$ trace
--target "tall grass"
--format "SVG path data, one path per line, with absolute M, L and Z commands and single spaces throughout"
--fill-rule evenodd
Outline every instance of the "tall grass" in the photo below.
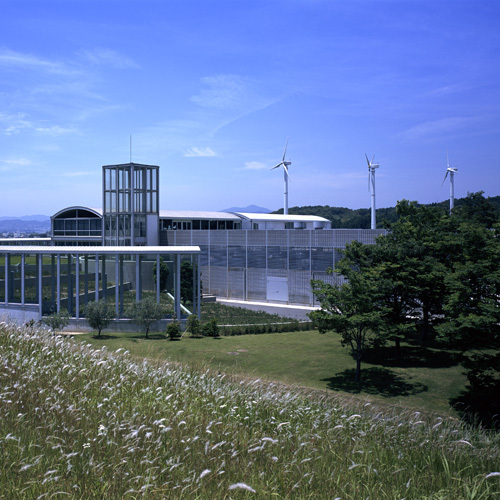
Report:
M 0 324 L 0 499 L 82 498 L 89 499 L 156 499 L 261 498 L 326 499 L 495 498 L 500 492 L 500 436 L 465 426 L 453 419 L 426 420 L 417 414 L 383 414 L 371 405 L 353 409 L 339 401 L 309 397 L 305 393 L 254 381 L 230 382 L 221 374 L 151 364 L 131 359 L 126 352 L 113 353 L 44 332 Z

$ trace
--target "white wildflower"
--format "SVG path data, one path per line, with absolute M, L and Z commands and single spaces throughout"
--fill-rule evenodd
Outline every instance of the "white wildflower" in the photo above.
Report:
M 228 489 L 230 490 L 241 489 L 254 493 L 256 493 L 256 491 L 245 483 L 236 483 L 231 485 L 230 485 Z

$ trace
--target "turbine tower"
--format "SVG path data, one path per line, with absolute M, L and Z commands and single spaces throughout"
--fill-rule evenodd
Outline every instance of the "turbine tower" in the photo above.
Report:
M 458 168 L 454 167 L 451 167 L 449 163 L 448 152 L 447 155 L 447 168 L 445 176 L 443 180 L 442 185 L 444 184 L 449 173 L 450 179 L 450 215 L 454 207 L 454 175 L 458 172 Z
M 365 153 L 366 160 L 368 165 L 368 189 L 371 193 L 371 229 L 376 229 L 376 206 L 375 201 L 376 203 L 375 196 L 375 169 L 379 167 L 379 164 L 373 164 L 374 156 L 373 156 L 371 162 Z
M 283 165 L 284 177 L 284 215 L 288 214 L 288 183 L 289 177 L 288 168 L 291 164 L 291 161 L 285 161 L 285 157 L 288 143 L 288 138 L 286 144 L 284 151 L 283 157 L 281 162 L 271 169 L 272 170 L 277 168 Z

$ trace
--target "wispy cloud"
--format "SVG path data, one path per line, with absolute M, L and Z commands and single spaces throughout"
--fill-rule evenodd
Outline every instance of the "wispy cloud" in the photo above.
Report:
M 19 131 L 33 128 L 32 123 L 26 119 L 26 115 L 23 113 L 10 114 L 6 114 L 0 113 L 0 123 L 2 126 L 0 132 L 2 132 L 6 135 L 10 135 L 19 133 Z
M 200 93 L 191 97 L 191 101 L 201 106 L 211 108 L 232 108 L 237 107 L 243 102 L 248 95 L 248 86 L 249 82 L 245 79 L 236 75 L 217 75 L 202 78 L 201 82 L 206 88 L 202 89 Z
M 430 91 L 426 93 L 426 96 L 431 97 L 438 97 L 455 93 L 460 91 L 463 90 L 462 86 L 458 84 L 452 84 L 440 87 L 439 87 Z
M 86 50 L 82 52 L 84 57 L 93 64 L 98 65 L 105 65 L 117 69 L 135 69 L 139 67 L 137 63 L 131 59 L 116 51 L 111 49 L 101 48 L 96 48 L 92 50 Z
M 217 153 L 213 151 L 210 147 L 201 148 L 195 147 L 193 147 L 184 152 L 186 153 L 182 156 L 187 157 L 212 157 L 217 156 Z
M 247 170 L 260 170 L 264 169 L 269 168 L 268 165 L 264 164 L 265 163 L 254 161 L 250 161 L 252 162 L 245 162 L 245 166 L 244 169 Z
M 62 176 L 67 177 L 79 177 L 83 176 L 90 175 L 90 174 L 95 175 L 95 173 L 94 171 L 90 172 L 86 171 L 79 171 L 75 172 L 67 172 L 62 174 Z
M 56 125 L 49 127 L 37 127 L 35 130 L 37 133 L 47 135 L 54 137 L 74 133 L 78 131 L 74 128 L 67 128 Z
M 23 166 L 27 166 L 31 164 L 31 161 L 27 159 L 23 158 L 18 158 L 20 159 L 6 160 L 1 160 L 1 162 L 6 164 L 9 165 Z
M 78 72 L 75 68 L 60 61 L 54 61 L 38 57 L 34 55 L 21 53 L 6 49 L 0 49 L 0 67 L 43 70 L 47 72 L 62 74 L 73 74 Z
M 424 122 L 413 127 L 399 134 L 401 138 L 410 139 L 417 139 L 429 136 L 450 132 L 462 128 L 476 119 L 463 117 L 450 117 L 438 120 Z

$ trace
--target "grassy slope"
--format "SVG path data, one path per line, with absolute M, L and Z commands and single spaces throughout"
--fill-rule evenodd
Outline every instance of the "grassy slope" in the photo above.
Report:
M 247 376 L 329 391 L 333 390 L 367 397 L 390 404 L 398 404 L 418 410 L 434 411 L 454 414 L 449 406 L 450 399 L 456 397 L 464 387 L 466 380 L 461 366 L 456 360 L 454 352 L 420 348 L 404 343 L 402 347 L 402 359 L 398 359 L 391 346 L 372 355 L 370 361 L 362 364 L 363 383 L 361 389 L 352 382 L 354 362 L 348 350 L 340 345 L 339 337 L 333 334 L 322 335 L 315 331 L 250 335 L 234 337 L 191 339 L 186 336 L 180 341 L 168 341 L 162 335 L 147 341 L 137 334 L 110 334 L 100 340 L 89 334 L 77 337 L 98 346 L 106 345 L 110 349 L 126 348 L 132 355 L 152 359 L 177 361 L 193 367 L 211 367 L 233 374 Z

